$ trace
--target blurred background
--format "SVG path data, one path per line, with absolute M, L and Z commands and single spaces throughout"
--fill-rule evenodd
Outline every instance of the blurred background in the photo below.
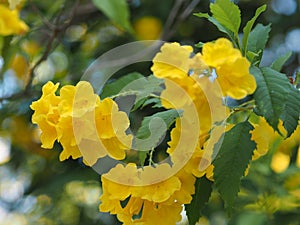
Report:
M 1 38 L 0 75 L 0 225 L 110 225 L 119 224 L 115 217 L 98 211 L 99 198 L 101 194 L 100 177 L 94 170 L 85 166 L 80 160 L 59 162 L 58 158 L 61 148 L 57 143 L 53 150 L 40 149 L 39 132 L 31 123 L 32 112 L 29 107 L 32 101 L 40 98 L 42 85 L 49 80 L 63 84 L 77 84 L 90 63 L 107 51 L 120 45 L 134 41 L 159 39 L 193 45 L 199 42 L 211 41 L 223 35 L 208 21 L 193 16 L 193 12 L 209 12 L 209 0 L 128 0 L 129 24 L 121 24 L 111 20 L 90 1 L 82 0 L 77 2 L 69 0 L 45 1 L 30 0 L 24 3 L 21 12 L 21 17 L 30 28 L 29 32 L 21 36 L 9 36 Z M 284 159 L 287 165 L 282 169 L 272 168 L 269 154 L 254 162 L 248 176 L 243 181 L 238 204 L 247 206 L 243 208 L 237 207 L 230 220 L 222 202 L 217 193 L 212 195 L 199 224 L 223 225 L 227 224 L 242 225 L 284 224 L 299 225 L 300 217 L 300 171 L 293 164 L 293 153 L 290 159 Z M 256 9 L 263 4 L 267 4 L 267 11 L 258 18 L 259 23 L 272 24 L 269 42 L 263 56 L 262 64 L 268 66 L 278 57 L 292 50 L 292 56 L 283 68 L 292 81 L 300 70 L 300 0 L 241 0 L 236 2 L 242 11 L 242 27 L 254 14 Z M 140 63 L 127 67 L 115 75 L 120 76 L 130 72 L 136 71 L 149 76 L 151 63 Z M 28 91 L 22 92 L 30 78 L 28 70 L 49 50 L 46 59 L 37 65 L 32 83 L 35 85 Z M 187 224 L 183 213 L 183 221 L 179 224 Z

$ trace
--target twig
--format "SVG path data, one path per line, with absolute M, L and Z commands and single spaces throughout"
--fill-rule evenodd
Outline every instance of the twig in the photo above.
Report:
M 196 6 L 200 1 L 201 0 L 194 0 L 189 4 L 185 4 L 183 5 L 184 1 L 185 0 L 176 0 L 176 1 L 172 9 L 171 10 L 167 20 L 165 24 L 163 33 L 161 38 L 163 39 L 161 40 L 167 40 L 171 38 L 174 34 L 179 23 L 186 19 L 191 13 Z M 182 6 L 184 6 L 184 7 L 181 14 L 180 9 Z
M 176 0 L 174 5 L 170 12 L 168 17 L 164 26 L 164 30 L 162 35 L 162 39 L 164 40 L 168 39 L 171 35 L 170 34 L 172 26 L 173 25 L 177 15 L 178 15 L 179 10 L 183 3 L 183 0 Z
M 25 87 L 22 91 L 8 96 L 0 97 L 0 102 L 2 102 L 5 100 L 12 100 L 20 98 L 25 96 L 29 96 L 31 95 L 30 91 L 34 77 L 34 72 L 39 65 L 45 60 L 47 59 L 53 47 L 53 44 L 58 34 L 65 30 L 71 23 L 74 17 L 74 16 L 79 4 L 79 0 L 77 0 L 74 5 L 70 15 L 69 18 L 66 23 L 60 26 L 59 24 L 63 11 L 62 9 L 59 14 L 56 18 L 55 23 L 54 25 L 48 22 L 47 20 L 43 19 L 44 24 L 53 31 L 48 41 L 45 51 L 38 61 L 30 68 L 28 81 Z M 37 7 L 35 10 L 39 11 L 38 10 Z
M 193 0 L 185 9 L 179 18 L 181 19 L 179 20 L 183 20 L 185 19 L 191 14 L 193 10 L 197 5 L 200 1 L 201 0 Z

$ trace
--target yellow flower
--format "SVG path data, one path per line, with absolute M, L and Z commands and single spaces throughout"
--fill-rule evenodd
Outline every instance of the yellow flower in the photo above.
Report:
M 190 57 L 194 49 L 190 46 L 182 46 L 178 43 L 165 43 L 161 48 L 161 52 L 156 54 L 153 60 L 153 65 L 151 69 L 155 76 L 159 78 L 171 78 L 169 79 L 178 78 L 183 78 L 188 77 L 188 74 L 192 61 Z
M 52 82 L 48 82 L 43 88 L 43 94 L 40 100 L 32 103 L 31 108 L 35 111 L 32 118 L 33 123 L 37 123 L 42 131 L 41 140 L 44 148 L 52 148 L 55 140 L 61 143 L 63 149 L 60 155 L 60 160 L 62 161 L 71 157 L 75 159 L 83 157 L 84 162 L 88 165 L 93 165 L 98 159 L 108 155 L 116 160 L 124 159 L 126 155 L 124 151 L 131 148 L 132 136 L 126 134 L 129 124 L 129 120 L 127 116 L 124 112 L 119 111 L 117 104 L 111 99 L 105 99 L 101 101 L 99 96 L 95 94 L 91 84 L 85 81 L 80 81 L 76 86 L 68 85 L 61 88 L 59 96 L 54 95 L 58 87 L 58 84 L 54 85 Z
M 196 177 L 201 177 L 208 173 L 207 172 L 211 170 L 212 165 L 211 163 L 212 161 L 211 156 L 212 152 L 206 153 L 207 150 L 204 147 L 204 150 L 200 149 L 203 144 L 205 137 L 199 137 L 197 144 L 193 149 L 186 143 L 190 143 L 192 141 L 189 139 L 190 130 L 183 129 L 181 126 L 180 119 L 176 119 L 175 127 L 171 132 L 171 141 L 168 142 L 169 147 L 166 152 L 169 153 L 174 166 L 181 165 L 186 173 L 192 174 Z
M 31 109 L 35 111 L 32 117 L 32 121 L 34 124 L 38 124 L 42 132 L 40 137 L 42 144 L 42 148 L 52 148 L 54 143 L 57 138 L 56 126 L 60 117 L 58 110 L 58 105 L 60 100 L 58 96 L 55 95 L 55 93 L 58 88 L 58 83 L 54 85 L 52 82 L 48 82 L 43 86 L 42 91 L 43 93 L 40 99 L 36 101 L 31 104 Z
M 19 19 L 19 12 L 16 10 L 11 10 L 5 6 L 0 4 L 0 35 L 5 36 L 17 34 L 17 35 L 22 34 L 23 34 L 28 31 L 29 28 L 28 27 L 23 21 Z
M 133 26 L 137 36 L 139 40 L 154 40 L 159 39 L 162 29 L 162 25 L 161 21 L 157 18 L 149 16 L 145 16 L 145 17 L 140 18 L 134 22 Z
M 224 95 L 229 96 L 236 99 L 241 99 L 254 92 L 256 88 L 256 82 L 254 76 L 249 73 L 250 64 L 245 57 L 243 57 L 238 49 L 235 49 L 230 41 L 224 38 L 220 38 L 214 43 L 210 42 L 203 45 L 202 56 L 202 61 L 210 67 L 215 70 L 217 76 L 216 80 L 220 85 Z
M 112 214 L 117 214 L 118 219 L 125 224 L 145 224 L 143 225 L 160 224 L 164 225 L 166 224 L 175 225 L 181 218 L 180 213 L 182 209 L 181 205 L 190 203 L 195 190 L 194 186 L 195 178 L 192 174 L 180 171 L 175 174 L 172 167 L 165 163 L 153 167 L 149 166 L 142 168 L 137 168 L 135 164 L 129 164 L 125 166 L 119 164 L 113 168 L 106 174 L 102 175 L 102 180 L 103 194 L 100 199 L 101 203 L 99 209 L 103 212 L 109 212 Z
M 290 155 L 288 155 L 279 151 L 272 156 L 272 158 L 271 165 L 270 165 L 273 171 L 277 173 L 280 173 L 286 170 L 288 167 L 290 163 Z
M 98 95 L 96 95 L 90 83 L 81 80 L 75 87 L 70 85 L 65 86 L 60 90 L 61 100 L 59 106 L 61 118 L 57 126 L 59 137 L 58 135 L 58 140 L 64 148 L 60 158 L 61 161 L 70 157 L 70 156 L 74 159 L 83 156 L 85 163 L 89 165 L 96 163 L 97 159 L 108 155 L 113 158 L 119 160 L 125 158 L 125 150 L 130 148 L 132 137 L 126 134 L 125 132 L 129 126 L 129 121 L 127 116 L 124 112 L 120 112 L 117 105 L 113 100 L 108 98 L 101 101 Z
M 283 140 L 282 139 L 281 137 L 281 141 L 273 156 L 271 164 L 271 167 L 275 172 L 280 173 L 285 171 L 288 167 L 290 163 L 291 159 L 291 155 L 293 155 L 294 154 L 293 150 L 298 151 L 296 154 L 297 154 L 296 163 L 295 161 L 296 166 L 300 166 L 299 162 L 300 162 L 299 158 L 300 135 L 300 126 L 299 124 L 294 132 L 290 137 Z M 281 123 L 279 128 L 282 126 Z
M 29 63 L 24 56 L 20 55 L 21 54 L 16 54 L 12 59 L 10 63 L 10 68 L 13 69 L 17 77 L 21 79 L 25 82 L 26 81 L 28 77 L 29 67 Z
M 260 157 L 264 155 L 269 151 L 276 139 L 280 138 L 280 135 L 274 131 L 274 130 L 267 122 L 264 117 L 259 117 L 259 120 L 257 124 L 253 124 L 254 128 L 251 132 L 250 130 L 251 135 L 252 135 L 251 139 L 256 142 L 256 148 L 253 155 L 252 159 L 255 160 Z

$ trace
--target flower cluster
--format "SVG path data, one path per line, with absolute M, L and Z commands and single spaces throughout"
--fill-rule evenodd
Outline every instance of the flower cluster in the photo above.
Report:
M 44 85 L 43 89 L 43 93 L 40 99 L 32 103 L 31 108 L 35 111 L 32 117 L 33 123 L 38 124 L 42 132 L 40 137 L 43 148 L 53 148 L 53 145 L 56 140 L 61 143 L 63 150 L 60 155 L 60 160 L 64 160 L 70 157 L 76 159 L 82 156 L 85 163 L 92 166 L 98 159 L 108 155 L 113 158 L 119 160 L 124 159 L 126 155 L 125 150 L 130 149 L 132 137 L 125 133 L 129 125 L 129 121 L 126 114 L 118 110 L 118 106 L 112 99 L 108 98 L 100 100 L 99 96 L 95 94 L 91 85 L 88 82 L 82 81 L 75 86 L 67 85 L 60 89 L 60 96 L 56 96 L 56 92 L 59 84 L 54 85 L 51 81 Z
M 228 96 L 233 98 L 240 99 L 254 92 L 256 88 L 255 78 L 249 73 L 250 63 L 241 54 L 227 39 L 221 38 L 215 42 L 204 44 L 202 53 L 194 54 L 191 46 L 182 46 L 177 43 L 167 43 L 162 46 L 161 51 L 154 57 L 152 69 L 154 76 L 164 79 L 165 88 L 160 95 L 162 105 L 167 109 L 174 109 L 183 111 L 182 116 L 176 119 L 175 126 L 171 131 L 167 151 L 170 157 L 170 161 L 157 163 L 151 162 L 147 166 L 139 167 L 134 162 L 126 165 L 120 163 L 101 176 L 103 193 L 101 197 L 100 211 L 117 215 L 118 219 L 126 225 L 136 224 L 145 225 L 153 224 L 164 225 L 175 225 L 181 218 L 182 205 L 191 203 L 195 189 L 194 185 L 197 178 L 204 176 L 213 181 L 212 149 L 214 145 L 228 128 L 224 126 L 214 126 L 216 122 L 225 121 L 228 115 L 228 109 L 223 103 L 223 97 Z M 48 83 L 44 85 L 42 97 L 37 101 L 32 103 L 31 108 L 35 111 L 32 117 L 32 122 L 38 124 L 41 130 L 42 147 L 51 149 L 56 140 L 64 147 L 60 155 L 60 160 L 64 160 L 70 157 L 74 159 L 82 157 L 86 164 L 93 165 L 97 159 L 107 155 L 113 159 L 122 160 L 127 156 L 125 151 L 131 148 L 132 136 L 126 134 L 129 124 L 129 119 L 124 112 L 119 111 L 117 104 L 110 98 L 101 100 L 88 82 L 81 81 L 76 86 L 66 85 L 60 89 L 60 95 L 56 95 L 58 84 Z
M 125 224 L 162 224 L 171 225 L 180 220 L 181 205 L 190 203 L 192 199 L 191 195 L 195 192 L 194 184 L 197 177 L 205 176 L 213 181 L 212 147 L 226 129 L 221 126 L 214 130 L 213 135 L 218 136 L 209 138 L 212 134 L 210 132 L 215 122 L 224 120 L 228 114 L 226 107 L 222 104 L 222 97 L 227 96 L 239 99 L 254 92 L 256 88 L 255 78 L 249 73 L 250 63 L 236 50 L 227 39 L 220 39 L 213 43 L 209 43 L 203 46 L 203 56 L 199 53 L 193 54 L 192 46 L 181 46 L 177 43 L 166 43 L 161 48 L 161 52 L 154 56 L 152 70 L 155 76 L 164 79 L 165 88 L 161 95 L 161 101 L 164 107 L 183 110 L 183 115 L 176 120 L 175 127 L 171 132 L 171 139 L 168 143 L 169 147 L 167 151 L 172 162 L 172 166 L 166 163 L 159 164 L 155 167 L 149 166 L 138 168 L 134 163 L 124 166 L 119 164 L 102 177 L 103 194 L 101 198 L 100 210 L 114 214 Z M 216 61 L 211 60 L 215 54 Z
M 173 168 L 167 163 L 163 163 L 154 168 L 149 166 L 142 168 L 137 168 L 135 164 L 129 164 L 125 166 L 119 164 L 108 173 L 102 176 L 103 195 L 101 197 L 100 211 L 109 212 L 113 214 L 117 214 L 118 219 L 123 222 L 124 225 L 139 224 L 144 224 L 171 225 L 181 220 L 180 212 L 182 211 L 182 204 L 190 203 L 195 188 L 194 187 L 195 177 L 191 174 L 181 170 L 174 175 L 170 176 L 173 172 Z

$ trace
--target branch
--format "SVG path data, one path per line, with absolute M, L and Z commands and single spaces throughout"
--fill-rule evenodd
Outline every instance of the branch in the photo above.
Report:
M 73 19 L 79 4 L 79 0 L 77 0 L 74 5 L 70 14 L 69 18 L 67 19 L 63 25 L 59 25 L 63 11 L 62 9 L 57 17 L 56 17 L 54 25 L 50 23 L 46 20 L 42 19 L 44 23 L 48 28 L 52 30 L 52 32 L 47 44 L 46 48 L 43 54 L 40 58 L 29 70 L 29 76 L 27 84 L 25 86 L 24 90 L 21 91 L 8 96 L 0 97 L 0 103 L 4 101 L 5 100 L 15 100 L 22 97 L 31 96 L 31 89 L 33 80 L 35 75 L 35 71 L 38 66 L 44 61 L 47 59 L 53 48 L 53 44 L 58 35 L 66 30 L 70 25 Z M 34 5 L 34 11 L 38 12 L 38 10 Z

